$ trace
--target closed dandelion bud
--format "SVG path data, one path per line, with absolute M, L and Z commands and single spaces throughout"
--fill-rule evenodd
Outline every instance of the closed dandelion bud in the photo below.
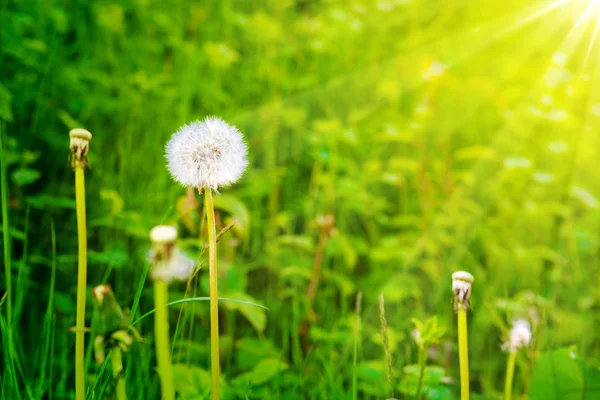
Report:
M 452 274 L 452 288 L 454 295 L 454 307 L 457 312 L 461 308 L 466 310 L 470 305 L 469 298 L 471 291 L 471 285 L 474 280 L 473 275 L 467 272 L 463 271 L 457 271 Z
M 215 117 L 208 117 L 201 121 L 196 121 L 182 127 L 171 137 L 166 146 L 166 156 L 168 163 L 168 169 L 173 179 L 185 187 L 204 188 L 210 188 L 216 190 L 220 187 L 229 185 L 237 181 L 243 173 L 248 163 L 246 158 L 247 154 L 247 148 L 242 136 L 236 127 L 229 125 L 219 118 Z
M 100 285 L 91 290 L 95 301 L 96 314 L 93 321 L 94 331 L 101 335 L 106 335 L 123 328 L 127 328 L 127 319 L 123 311 L 118 303 L 110 286 L 108 285 Z
M 73 129 L 69 132 L 70 140 L 70 162 L 72 169 L 79 165 L 84 166 L 88 164 L 87 157 L 88 152 L 89 148 L 89 143 L 93 135 L 89 131 L 80 128 L 75 128 L 77 129 Z
M 153 244 L 150 258 L 153 266 L 151 272 L 152 279 L 159 279 L 167 283 L 176 280 L 185 281 L 190 277 L 194 269 L 194 261 L 181 252 L 176 246 L 177 232 L 175 227 L 161 225 L 153 228 L 150 233 L 150 238 Z

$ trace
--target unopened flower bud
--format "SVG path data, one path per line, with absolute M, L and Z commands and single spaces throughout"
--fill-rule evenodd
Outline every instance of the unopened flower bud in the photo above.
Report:
M 463 271 L 457 271 L 452 274 L 452 288 L 454 295 L 454 304 L 455 310 L 464 309 L 466 310 L 470 305 L 469 298 L 471 291 L 471 285 L 474 280 L 473 275 L 467 272 Z
M 83 166 L 87 165 L 87 155 L 89 148 L 89 143 L 93 135 L 89 131 L 79 128 L 75 128 L 77 129 L 72 129 L 69 133 L 70 138 L 71 166 L 74 168 L 79 165 Z

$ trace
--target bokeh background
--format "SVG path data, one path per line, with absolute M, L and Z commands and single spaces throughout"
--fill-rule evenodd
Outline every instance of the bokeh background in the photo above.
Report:
M 88 287 L 109 282 L 124 308 L 139 300 L 139 315 L 153 308 L 151 283 L 142 283 L 148 268 L 148 230 L 157 223 L 178 224 L 184 249 L 197 256 L 204 242 L 201 196 L 189 194 L 169 178 L 164 159 L 164 143 L 182 124 L 214 114 L 237 126 L 247 139 L 251 164 L 241 181 L 216 197 L 220 227 L 238 221 L 220 243 L 221 295 L 265 305 L 268 309 L 222 302 L 222 357 L 225 399 L 370 399 L 414 397 L 418 356 L 412 319 L 436 318 L 444 333 L 428 352 L 425 399 L 456 399 L 458 364 L 450 274 L 459 268 L 475 274 L 469 324 L 473 398 L 500 399 L 507 356 L 500 348 L 513 318 L 526 316 L 532 324 L 535 340 L 518 358 L 514 393 L 532 399 L 572 399 L 551 385 L 565 375 L 573 399 L 592 399 L 596 393 L 590 385 L 599 354 L 599 262 L 600 50 L 598 1 L 359 0 L 343 1 L 163 1 L 5 0 L 0 2 L 0 119 L 3 167 L 3 270 L 0 297 L 12 296 L 13 322 L 7 326 L 5 301 L 1 301 L 3 399 L 67 399 L 73 396 L 73 352 L 77 255 L 73 173 L 68 164 L 68 130 L 80 126 L 92 131 L 87 178 L 89 257 Z M 173 354 L 181 399 L 204 399 L 210 390 L 207 303 L 196 302 L 171 308 Z M 137 325 L 148 342 L 133 345 L 124 360 L 130 399 L 159 399 L 150 317 Z M 207 276 L 201 256 L 201 269 L 191 283 L 171 286 L 171 299 L 207 296 Z M 109 374 L 95 364 L 88 350 L 88 377 L 95 399 L 111 392 Z M 393 374 L 389 380 L 377 300 L 384 293 Z M 313 298 L 307 291 L 317 269 L 321 280 Z M 9 328 L 16 334 L 12 350 L 6 343 Z M 358 292 L 362 293 L 359 324 L 355 305 Z M 11 277 L 13 293 L 6 293 L 7 275 Z

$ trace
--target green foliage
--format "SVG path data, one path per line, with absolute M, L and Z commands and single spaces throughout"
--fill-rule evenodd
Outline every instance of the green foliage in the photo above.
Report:
M 424 369 L 423 390 L 424 397 L 428 399 L 436 399 L 447 400 L 454 399 L 455 396 L 450 386 L 444 383 L 443 380 L 445 373 L 445 369 L 437 366 L 429 366 Z M 403 370 L 404 377 L 400 385 L 399 390 L 403 393 L 411 397 L 416 395 L 418 389 L 420 376 L 420 366 L 416 364 L 405 366 Z
M 412 321 L 415 326 L 415 330 L 413 332 L 413 338 L 415 342 L 420 350 L 427 350 L 433 345 L 438 344 L 445 332 L 444 328 L 438 325 L 438 320 L 435 316 L 423 321 L 413 318 Z
M 123 361 L 130 399 L 154 399 L 158 392 L 151 322 L 152 294 L 146 283 L 149 228 L 160 223 L 178 225 L 183 249 L 198 262 L 195 277 L 186 284 L 172 284 L 170 309 L 171 334 L 180 396 L 191 399 L 208 398 L 208 309 L 206 301 L 186 301 L 207 297 L 206 238 L 202 199 L 171 182 L 164 164 L 164 142 L 180 125 L 213 113 L 238 126 L 247 139 L 251 164 L 240 182 L 216 195 L 221 296 L 246 302 L 221 301 L 223 394 L 236 399 L 351 399 L 356 319 L 353 305 L 358 292 L 364 294 L 356 359 L 357 398 L 369 400 L 390 394 L 376 298 L 384 292 L 396 390 L 411 396 L 424 365 L 423 398 L 456 398 L 458 370 L 450 274 L 460 268 L 475 274 L 469 319 L 469 347 L 473 398 L 497 398 L 502 389 L 506 358 L 499 347 L 512 317 L 526 315 L 534 328 L 533 344 L 518 359 L 514 391 L 544 398 L 569 385 L 553 381 L 550 366 L 572 366 L 564 374 L 587 399 L 594 370 L 558 351 L 556 364 L 545 354 L 552 348 L 574 345 L 592 366 L 600 356 L 599 281 L 600 228 L 598 180 L 600 114 L 599 37 L 594 35 L 598 4 L 575 26 L 589 2 L 520 1 L 478 2 L 427 0 L 395 1 L 156 1 L 1 1 L 0 6 L 0 134 L 4 169 L 2 231 L 5 253 L 0 291 L 0 398 L 72 398 L 72 358 L 77 249 L 72 170 L 68 167 L 68 129 L 81 126 L 93 132 L 86 175 L 89 248 L 89 288 L 109 282 L 121 306 L 132 306 L 132 316 L 148 343 L 131 346 Z M 91 398 L 104 398 L 110 385 L 110 374 L 95 366 L 89 348 L 87 369 Z M 318 216 L 334 216 L 331 235 L 323 246 Z M 307 293 L 317 264 L 322 268 L 313 303 Z M 420 341 L 413 343 L 412 318 L 419 320 Z
M 591 400 L 597 398 L 600 392 L 600 369 L 587 365 L 585 361 L 577 357 L 574 348 L 564 348 L 543 353 L 534 366 L 534 372 L 532 376 L 531 386 L 528 395 L 530 399 L 535 400 L 572 399 Z

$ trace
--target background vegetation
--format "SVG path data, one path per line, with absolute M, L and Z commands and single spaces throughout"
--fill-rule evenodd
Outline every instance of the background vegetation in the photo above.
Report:
M 506 355 L 499 349 L 513 317 L 527 316 L 534 326 L 534 342 L 517 360 L 515 392 L 533 399 L 594 399 L 594 366 L 600 356 L 599 194 L 600 44 L 597 38 L 600 8 L 597 2 L 417 0 L 287 1 L 20 1 L 2 0 L 0 4 L 0 122 L 6 181 L 2 181 L 4 254 L 0 298 L 2 342 L 1 392 L 4 399 L 67 399 L 73 397 L 73 335 L 67 329 L 75 324 L 76 253 L 73 174 L 68 165 L 68 129 L 84 126 L 93 133 L 87 184 L 90 288 L 101 283 L 111 284 L 121 305 L 129 307 L 139 299 L 137 316 L 153 308 L 151 286 L 143 283 L 148 266 L 148 230 L 158 223 L 178 223 L 187 252 L 197 255 L 206 238 L 200 231 L 201 197 L 191 200 L 168 176 L 163 157 L 165 140 L 182 124 L 213 113 L 238 126 L 249 142 L 251 164 L 240 183 L 216 196 L 220 225 L 238 221 L 220 243 L 221 295 L 264 304 L 269 310 L 222 302 L 222 351 L 224 399 L 350 399 L 355 372 L 359 399 L 410 398 L 416 390 L 416 366 L 420 351 L 413 338 L 414 318 L 424 320 L 435 315 L 444 332 L 429 351 L 425 396 L 432 399 L 456 399 L 458 371 L 455 318 L 451 303 L 451 272 L 460 268 L 475 274 L 469 325 L 472 390 L 475 398 L 498 399 L 502 390 Z M 182 399 L 203 399 L 209 391 L 208 303 L 197 302 L 171 308 L 176 383 Z M 123 360 L 130 399 L 158 399 L 151 317 L 136 325 L 149 342 L 133 345 Z M 101 398 L 112 390 L 105 367 L 97 367 L 88 351 L 89 398 Z M 378 295 L 384 292 L 394 377 L 389 385 L 379 319 Z M 172 285 L 171 299 L 207 295 L 207 273 L 203 268 L 189 284 Z M 307 293 L 315 265 L 321 264 L 322 278 L 312 299 Z M 354 301 L 362 293 L 361 320 L 358 324 Z M 353 362 L 354 341 L 359 342 L 357 361 Z M 12 291 L 7 293 L 6 276 L 12 276 Z

